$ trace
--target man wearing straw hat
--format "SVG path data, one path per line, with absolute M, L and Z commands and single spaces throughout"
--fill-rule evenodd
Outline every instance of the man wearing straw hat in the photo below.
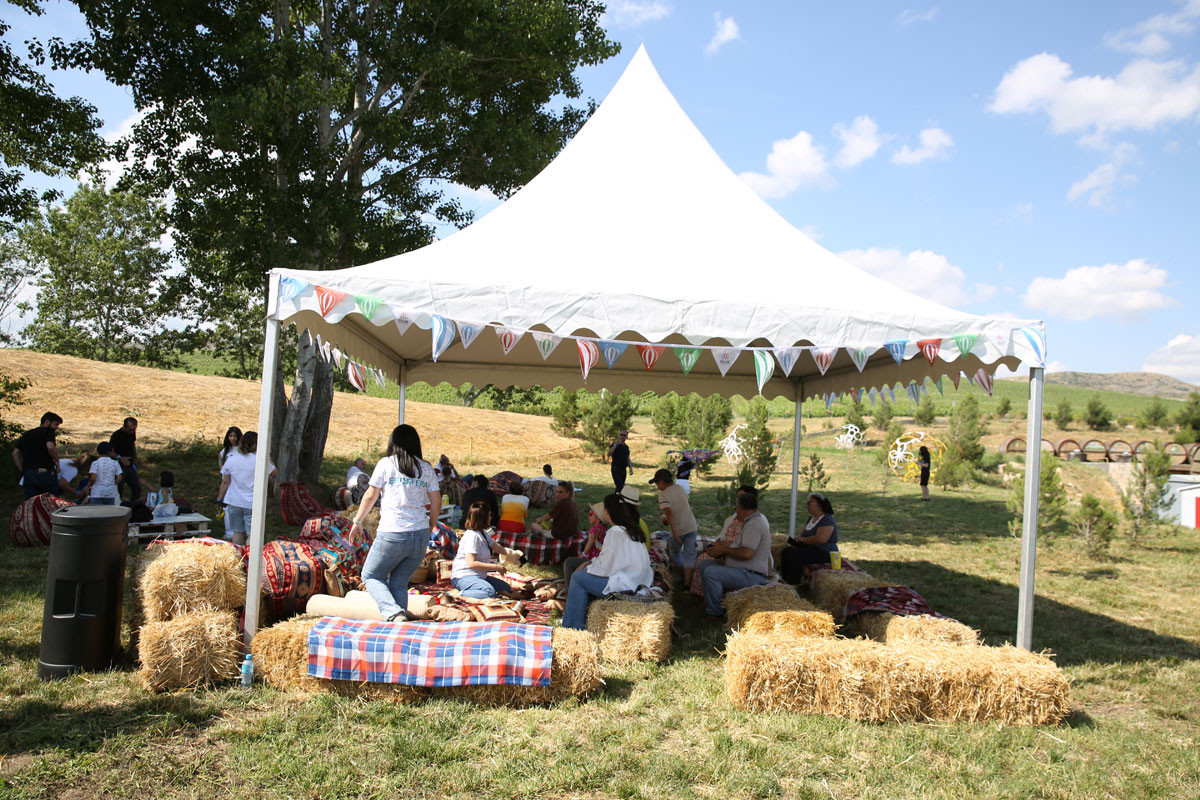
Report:
M 732 542 L 717 541 L 705 552 L 714 557 L 724 557 L 724 564 L 714 561 L 702 561 L 699 566 L 705 601 L 706 620 L 719 622 L 724 616 L 723 596 L 728 591 L 766 584 L 769 565 L 771 538 L 769 524 L 764 515 L 758 512 L 758 497 L 748 492 L 737 496 L 735 515 L 742 524 L 741 530 Z

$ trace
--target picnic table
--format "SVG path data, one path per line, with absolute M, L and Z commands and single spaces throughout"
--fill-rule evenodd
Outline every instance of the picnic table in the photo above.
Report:
M 128 526 L 128 537 L 130 541 L 148 539 L 203 536 L 209 534 L 211 519 L 199 513 L 190 513 L 164 517 L 158 517 L 146 522 L 130 522 Z

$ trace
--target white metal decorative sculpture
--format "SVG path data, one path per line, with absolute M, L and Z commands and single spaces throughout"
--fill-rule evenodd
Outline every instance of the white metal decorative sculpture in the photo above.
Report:
M 842 433 L 835 437 L 835 444 L 840 449 L 852 450 L 857 446 L 862 446 L 866 440 L 863 433 L 857 426 L 848 423 L 841 427 Z
M 935 472 L 942 459 L 944 445 L 936 438 L 922 431 L 904 433 L 893 442 L 888 452 L 888 464 L 893 473 L 909 483 L 919 479 L 920 468 L 917 462 L 919 447 L 924 446 L 930 450 L 931 471 Z
M 722 450 L 726 458 L 731 464 L 736 465 L 740 463 L 745 456 L 743 449 L 744 440 L 738 433 L 747 426 L 743 423 L 738 425 L 722 440 L 718 443 L 718 447 Z

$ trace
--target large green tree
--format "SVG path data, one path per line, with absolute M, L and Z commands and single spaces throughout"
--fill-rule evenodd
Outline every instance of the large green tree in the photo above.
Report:
M 52 176 L 69 175 L 99 157 L 103 145 L 94 132 L 99 124 L 94 107 L 80 98 L 59 99 L 48 80 L 35 66 L 43 62 L 43 52 L 36 43 L 31 45 L 30 58 L 23 58 L 4 39 L 0 39 L 0 233 L 34 216 L 40 203 L 56 200 L 60 193 L 53 189 L 39 191 L 26 184 L 26 171 Z M 5 17 L 14 8 L 30 14 L 42 14 L 37 0 L 14 0 L 5 5 Z M 12 26 L 0 17 L 0 37 L 5 36 Z
M 128 176 L 174 194 L 171 222 L 191 278 L 210 295 L 233 288 L 262 292 L 265 271 L 273 267 L 342 268 L 421 246 L 432 239 L 431 220 L 463 224 L 470 218 L 444 191 L 447 183 L 489 188 L 504 197 L 533 176 L 580 126 L 590 109 L 570 102 L 582 95 L 575 68 L 607 59 L 618 50 L 599 25 L 603 4 L 590 0 L 364 0 L 248 0 L 226 3 L 183 0 L 169 5 L 150 0 L 74 0 L 85 15 L 92 39 L 75 45 L 56 41 L 53 52 L 61 63 L 101 69 L 111 80 L 130 87 L 141 116 L 125 146 L 132 163 Z M 301 335 L 295 384 L 279 438 L 278 464 L 282 479 L 314 478 L 319 474 L 332 399 L 332 369 L 317 356 L 309 336 Z

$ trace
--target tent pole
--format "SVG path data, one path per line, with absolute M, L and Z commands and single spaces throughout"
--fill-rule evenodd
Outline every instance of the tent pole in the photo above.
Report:
M 790 506 L 789 528 L 788 533 L 793 539 L 795 535 L 797 509 L 798 487 L 799 451 L 802 427 L 802 396 L 801 384 L 797 380 L 796 389 L 793 442 L 792 479 Z
M 1031 366 L 1029 378 L 1028 418 L 1024 491 L 1023 522 L 1019 587 L 1017 634 L 1017 647 L 1031 651 L 1034 599 L 1034 588 L 1040 488 L 1043 392 L 1044 384 L 1044 368 Z
M 277 282 L 272 281 L 268 306 L 270 314 L 266 320 L 258 429 L 259 437 L 256 452 L 254 475 L 254 490 L 247 570 L 247 585 L 245 607 L 244 640 L 248 647 L 257 631 L 261 596 L 262 554 L 265 535 L 268 486 L 268 471 L 274 403 L 274 391 L 278 360 L 280 323 L 274 314 Z
M 406 368 L 405 364 L 402 362 L 399 367 L 399 377 L 398 381 L 399 387 L 398 414 L 398 424 L 405 424 L 406 385 L 407 381 Z

